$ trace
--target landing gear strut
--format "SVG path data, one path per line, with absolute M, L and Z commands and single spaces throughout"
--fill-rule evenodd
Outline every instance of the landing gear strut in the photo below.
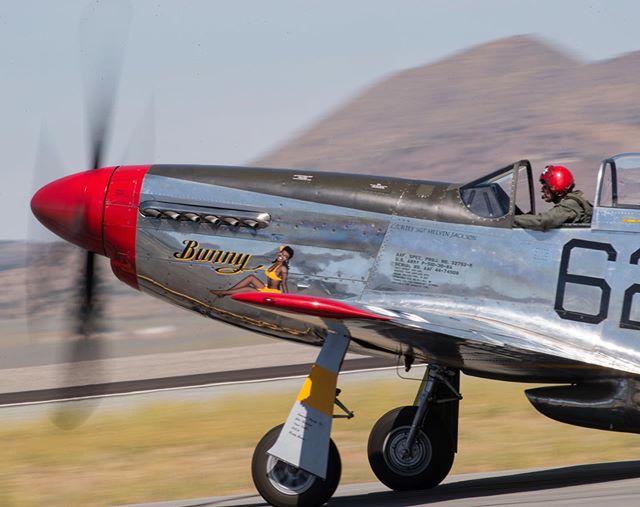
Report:
M 334 417 L 352 418 L 354 414 L 336 398 L 340 391 L 336 388 L 338 375 L 351 337 L 343 323 L 327 320 L 327 336 L 319 354 L 293 405 L 285 424 L 275 427 L 262 438 L 255 449 L 252 462 L 252 475 L 256 488 L 266 501 L 277 507 L 319 507 L 329 500 L 337 488 L 341 473 L 341 460 L 334 442 L 329 438 Z M 344 415 L 334 415 L 334 403 L 343 411 Z
M 461 397 L 458 391 L 459 372 L 432 365 L 428 369 L 416 400 L 416 405 L 397 408 L 383 415 L 374 426 L 370 434 L 368 445 L 368 455 L 371 468 L 380 481 L 393 490 L 412 490 L 432 488 L 439 484 L 448 474 L 452 466 L 456 450 L 458 403 Z

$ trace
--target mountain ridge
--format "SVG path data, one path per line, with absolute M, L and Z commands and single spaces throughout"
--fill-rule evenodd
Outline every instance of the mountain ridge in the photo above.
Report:
M 637 88 L 635 76 L 640 74 L 640 50 L 597 62 L 586 62 L 536 37 L 524 35 L 497 40 L 467 49 L 435 62 L 388 75 L 284 144 L 259 158 L 256 165 L 395 175 L 413 178 L 464 181 L 521 158 L 530 158 L 537 167 L 559 160 L 573 160 L 573 168 L 579 177 L 595 170 L 600 159 L 618 152 L 636 150 L 640 124 L 640 107 L 633 106 Z M 589 182 L 585 188 L 591 189 L 596 184 Z

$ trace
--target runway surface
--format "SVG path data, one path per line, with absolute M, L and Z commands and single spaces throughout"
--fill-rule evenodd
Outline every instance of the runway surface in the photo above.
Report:
M 178 352 L 149 354 L 110 358 L 103 361 L 86 361 L 71 365 L 62 363 L 13 368 L 0 368 L 0 406 L 48 402 L 97 396 L 110 396 L 122 394 L 255 381 L 262 379 L 275 379 L 298 376 L 307 374 L 319 351 L 317 347 L 273 340 L 267 344 L 260 344 Z M 348 353 L 342 371 L 364 370 L 395 366 L 398 359 L 371 357 Z
M 334 497 L 327 505 L 331 507 L 379 507 L 430 506 L 434 505 L 452 507 L 525 506 L 529 507 L 570 506 L 590 507 L 613 506 L 640 506 L 640 461 L 627 461 L 573 466 L 539 470 L 510 471 L 484 474 L 468 474 L 449 477 L 442 485 L 430 491 L 412 492 L 392 492 L 379 483 L 355 484 L 340 487 Z M 268 505 L 258 495 L 249 494 L 231 497 L 217 497 L 148 504 L 136 504 L 136 507 L 259 507 Z
M 0 393 L 0 406 L 46 402 L 55 402 L 64 400 L 106 396 L 120 394 L 148 392 L 188 387 L 212 386 L 222 384 L 237 383 L 268 379 L 279 379 L 306 375 L 310 371 L 312 363 L 297 364 L 206 373 L 105 383 L 4 393 Z M 363 357 L 345 361 L 342 370 L 344 372 L 393 367 L 397 362 L 391 359 L 372 357 Z

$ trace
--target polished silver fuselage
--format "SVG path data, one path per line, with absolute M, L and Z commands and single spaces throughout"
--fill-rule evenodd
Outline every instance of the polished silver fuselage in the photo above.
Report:
M 136 250 L 137 279 L 141 289 L 212 318 L 285 339 L 321 344 L 326 332 L 321 320 L 271 312 L 211 294 L 210 290 L 226 290 L 250 274 L 267 283 L 266 272 L 282 246 L 289 245 L 295 252 L 289 263 L 286 284 L 289 292 L 345 301 L 391 317 L 387 323 L 347 321 L 353 350 L 402 355 L 455 367 L 472 374 L 496 378 L 532 381 L 577 381 L 591 378 L 640 375 L 640 328 L 633 323 L 640 319 L 640 300 L 634 304 L 635 282 L 640 283 L 640 269 L 633 257 L 640 245 L 639 209 L 596 208 L 592 226 L 563 228 L 542 232 L 511 227 L 514 204 L 507 215 L 497 219 L 476 217 L 463 203 L 459 186 L 376 177 L 336 176 L 312 172 L 199 167 L 152 166 L 143 183 L 139 206 L 174 212 L 171 217 L 142 214 L 138 218 Z M 225 219 L 215 224 L 185 216 L 189 213 Z M 266 223 L 255 226 L 257 216 L 269 216 Z M 630 218 L 620 227 L 620 216 Z M 230 225 L 234 216 L 242 223 Z

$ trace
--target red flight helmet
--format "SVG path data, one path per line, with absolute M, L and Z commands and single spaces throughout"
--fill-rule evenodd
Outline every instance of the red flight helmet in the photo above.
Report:
M 570 170 L 563 166 L 557 165 L 547 165 L 540 176 L 540 183 L 548 186 L 552 193 L 560 195 L 566 194 L 572 190 L 574 186 L 574 179 Z

